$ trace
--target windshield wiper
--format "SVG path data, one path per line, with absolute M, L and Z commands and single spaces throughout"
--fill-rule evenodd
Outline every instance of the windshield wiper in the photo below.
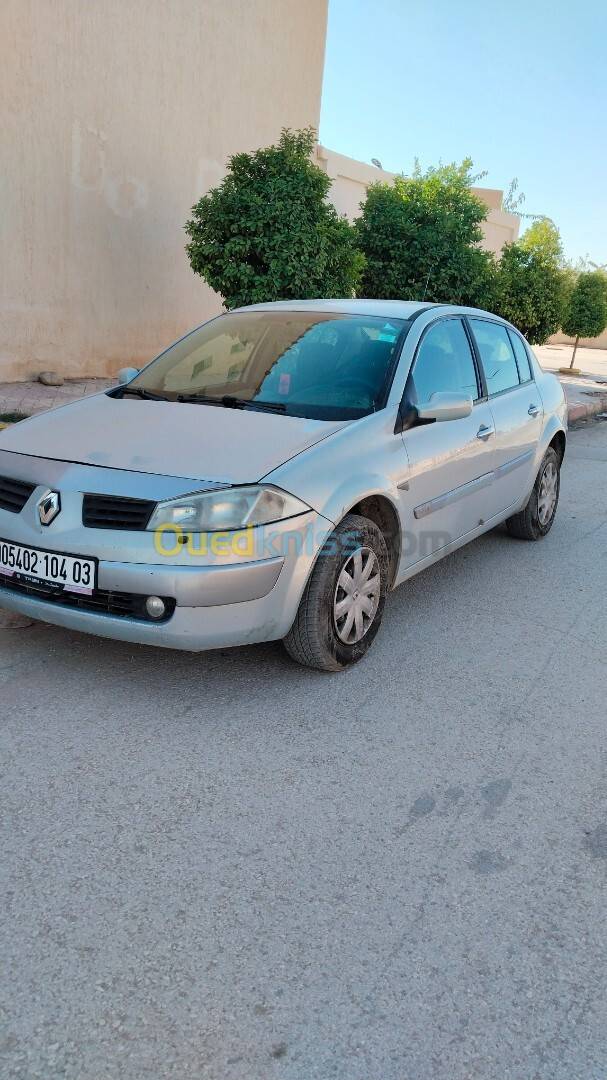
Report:
M 222 400 L 218 398 L 202 396 L 198 394 L 178 394 L 176 400 L 181 403 L 189 403 L 220 406 L 222 405 Z
M 246 399 L 229 395 L 225 395 L 221 398 L 213 397 L 208 397 L 197 394 L 178 394 L 176 400 L 182 403 L 192 403 L 196 404 L 220 406 L 227 408 L 242 409 L 246 407 L 252 407 L 264 411 L 286 412 L 286 404 Z
M 254 399 L 252 400 L 228 395 L 224 395 L 221 400 L 222 404 L 228 408 L 240 408 L 251 407 L 266 411 L 286 412 L 286 407 L 285 403 L 269 402 Z
M 119 399 L 128 394 L 137 396 L 145 400 L 166 401 L 170 399 L 139 387 L 133 387 L 125 386 L 123 387 L 119 387 L 112 392 L 112 396 Z

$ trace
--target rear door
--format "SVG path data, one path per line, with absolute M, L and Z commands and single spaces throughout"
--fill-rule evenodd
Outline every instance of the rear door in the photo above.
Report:
M 489 403 L 496 431 L 495 444 L 494 481 L 488 493 L 488 516 L 492 517 L 520 503 L 528 488 L 534 468 L 535 455 L 543 424 L 543 406 L 533 375 L 524 341 L 515 330 L 483 318 L 467 317 L 473 335 L 484 374 Z
M 407 397 L 415 404 L 427 403 L 434 392 L 457 391 L 470 395 L 475 403 L 469 417 L 447 421 L 421 422 L 403 433 L 410 465 L 410 475 L 406 491 L 402 491 L 404 536 L 401 563 L 401 574 L 415 564 L 442 550 L 483 523 L 487 516 L 488 489 L 492 479 L 494 460 L 494 423 L 488 403 L 481 400 L 481 383 L 477 364 L 465 325 L 460 316 L 449 316 L 436 321 L 425 332 L 418 345 L 406 391 Z

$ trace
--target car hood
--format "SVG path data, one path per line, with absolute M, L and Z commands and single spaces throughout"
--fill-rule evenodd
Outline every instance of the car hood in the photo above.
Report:
M 40 414 L 0 433 L 0 449 L 31 456 L 130 471 L 236 483 L 256 482 L 285 462 L 344 426 L 349 421 L 327 422 L 250 410 L 246 411 L 194 404 L 111 398 L 103 393 Z

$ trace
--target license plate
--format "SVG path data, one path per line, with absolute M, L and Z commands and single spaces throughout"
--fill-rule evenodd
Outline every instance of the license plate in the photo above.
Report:
M 62 587 L 64 591 L 91 595 L 96 587 L 97 560 L 27 547 L 0 539 L 0 580 L 2 576 L 25 582 L 41 583 L 56 588 Z

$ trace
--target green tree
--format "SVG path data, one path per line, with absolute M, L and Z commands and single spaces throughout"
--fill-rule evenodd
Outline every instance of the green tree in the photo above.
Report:
M 541 344 L 560 327 L 567 293 L 567 274 L 561 265 L 562 257 L 562 247 L 558 230 L 548 218 L 540 218 L 532 224 L 519 241 L 505 246 L 498 264 L 494 285 L 493 310 L 517 326 L 532 344 Z
M 563 249 L 559 231 L 553 221 L 545 215 L 533 221 L 518 242 L 521 249 L 534 255 L 546 262 L 550 262 L 560 266 L 563 260 Z
M 355 246 L 353 229 L 326 199 L 332 179 L 309 159 L 316 141 L 312 128 L 297 132 L 283 129 L 279 143 L 251 154 L 239 153 L 229 158 L 227 175 L 218 187 L 199 199 L 185 228 L 190 240 L 186 247 L 192 269 L 223 297 L 226 307 L 285 299 L 342 296 L 351 296 L 358 283 L 364 259 Z
M 508 190 L 502 201 L 502 210 L 507 213 L 516 214 L 523 217 L 520 207 L 524 204 L 526 197 L 524 193 L 519 190 L 519 183 L 518 178 L 513 178 L 509 185 Z
M 570 367 L 574 367 L 575 357 L 580 337 L 591 338 L 598 337 L 607 326 L 607 276 L 600 270 L 580 273 L 569 300 L 568 309 L 562 323 L 562 330 L 568 336 L 575 338 L 575 342 Z
M 489 297 L 494 260 L 492 255 L 479 248 L 482 235 L 481 225 L 487 215 L 487 206 L 470 190 L 474 179 L 471 160 L 467 159 L 460 165 L 453 164 L 429 169 L 423 174 L 417 166 L 412 178 L 396 177 L 393 184 L 379 183 L 369 186 L 360 218 L 355 222 L 360 247 L 366 258 L 360 294 L 372 298 L 410 299 L 478 305 L 482 306 Z

